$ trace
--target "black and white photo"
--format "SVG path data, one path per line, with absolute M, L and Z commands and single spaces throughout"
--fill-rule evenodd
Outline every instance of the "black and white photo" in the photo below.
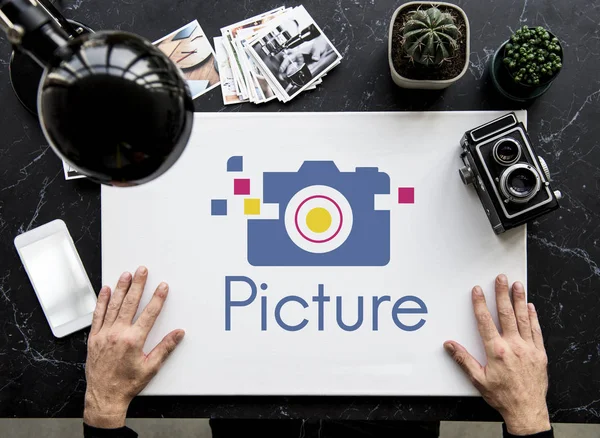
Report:
M 316 82 L 330 70 L 340 63 L 341 56 L 305 9 L 301 6 L 288 11 L 276 20 L 250 41 L 249 53 L 256 59 L 259 66 L 263 68 L 272 85 L 276 88 L 282 100 L 287 101 L 293 98 Z

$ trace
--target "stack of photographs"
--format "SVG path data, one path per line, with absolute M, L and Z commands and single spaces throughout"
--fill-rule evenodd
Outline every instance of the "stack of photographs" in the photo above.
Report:
M 262 103 L 277 99 L 283 102 L 289 101 L 304 91 L 316 88 L 328 72 L 340 63 L 342 57 L 302 5 L 294 8 L 281 7 L 221 29 L 222 37 L 214 39 L 224 102 L 225 105 L 245 102 Z

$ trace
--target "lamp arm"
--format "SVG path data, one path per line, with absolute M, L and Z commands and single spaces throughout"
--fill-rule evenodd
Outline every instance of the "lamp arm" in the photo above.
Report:
M 56 20 L 59 24 L 71 38 L 76 38 L 79 34 L 76 29 L 61 13 L 51 2 L 50 0 L 36 0 L 39 4 L 47 13 L 49 15 Z
M 57 18 L 49 13 L 35 0 L 0 0 L 0 27 L 6 34 L 8 39 L 12 44 L 26 53 L 43 67 L 49 63 L 58 49 L 67 45 L 69 34 L 60 26 Z

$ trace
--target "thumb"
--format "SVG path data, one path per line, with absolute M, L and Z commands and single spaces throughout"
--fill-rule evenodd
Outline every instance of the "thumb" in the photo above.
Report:
M 279 73 L 280 75 L 284 75 L 287 69 L 290 65 L 292 63 L 292 59 L 291 58 L 295 56 L 294 54 L 289 52 L 289 49 L 288 51 L 284 51 L 284 55 L 285 55 L 283 59 L 279 69 Z
M 171 353 L 172 353 L 183 338 L 185 334 L 184 330 L 178 329 L 180 330 L 175 330 L 166 335 L 156 347 L 148 354 L 147 359 L 150 366 L 158 371 L 162 366 Z
M 482 366 L 463 346 L 456 342 L 452 341 L 447 341 L 443 344 L 446 351 L 461 368 L 474 384 L 481 381 L 484 375 Z
M 285 58 L 281 64 L 279 70 L 279 74 L 282 75 L 284 74 L 287 68 L 290 64 L 290 61 L 287 59 L 289 58 Z
M 310 52 L 311 59 L 315 62 L 319 61 L 324 52 L 323 47 L 317 44 L 313 44 L 313 45 Z

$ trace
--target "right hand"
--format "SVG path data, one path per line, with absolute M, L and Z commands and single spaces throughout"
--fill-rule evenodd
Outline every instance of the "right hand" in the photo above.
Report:
M 496 409 L 503 416 L 508 432 L 514 435 L 530 435 L 551 429 L 546 400 L 548 386 L 547 361 L 540 324 L 533 304 L 527 304 L 524 286 L 519 281 L 513 284 L 513 303 L 511 303 L 507 276 L 499 275 L 496 279 L 496 298 L 501 334 L 494 323 L 487 307 L 484 294 L 480 286 L 475 286 L 472 291 L 472 299 L 479 332 L 483 341 L 488 362 L 484 367 L 461 345 L 454 341 L 446 341 L 443 346 L 467 375 L 489 405 Z
M 278 72 L 281 79 L 285 78 L 297 71 L 297 66 L 302 66 L 305 62 L 305 56 L 308 57 L 308 63 L 311 64 L 318 61 L 329 52 L 329 47 L 326 41 L 323 38 L 319 37 L 311 41 L 306 42 L 295 48 L 285 50 L 285 55 L 283 59 Z
M 301 66 L 305 63 L 304 56 L 301 52 L 294 49 L 290 49 L 286 51 L 286 52 L 279 69 L 279 78 L 283 80 L 287 78 L 297 71 L 299 66 Z

